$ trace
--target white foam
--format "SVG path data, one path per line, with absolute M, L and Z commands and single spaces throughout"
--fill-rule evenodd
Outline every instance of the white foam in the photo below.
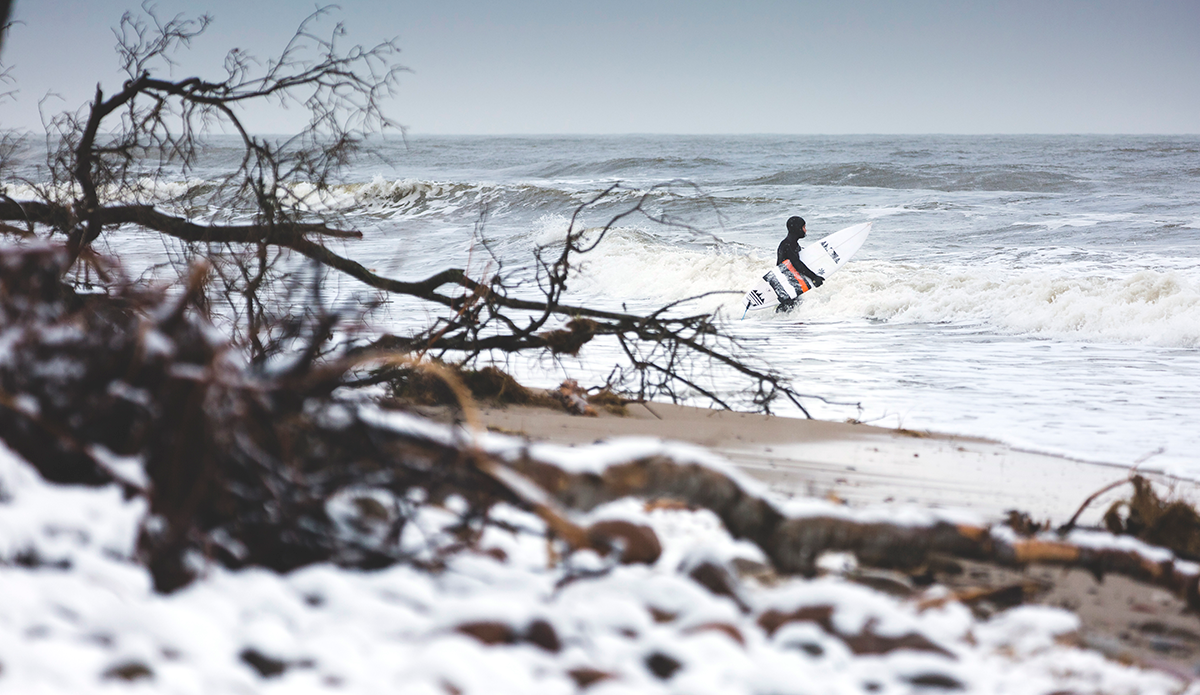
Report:
M 560 245 L 564 243 L 568 229 L 573 224 L 570 216 L 559 214 L 546 214 L 535 220 L 531 228 L 532 241 L 538 246 Z M 576 219 L 572 231 L 577 232 L 585 228 L 582 220 Z
M 726 295 L 712 295 L 688 304 L 687 311 L 713 311 L 739 303 L 743 292 L 757 281 L 774 260 L 761 250 L 746 250 L 732 247 L 687 249 L 673 245 L 648 243 L 645 236 L 632 229 L 622 228 L 612 230 L 602 244 L 584 256 L 579 268 L 582 290 L 624 300 L 643 301 L 648 305 L 669 303 L 713 292 L 732 292 Z
M 1000 333 L 1108 343 L 1182 347 L 1200 347 L 1200 288 L 1183 273 L 1171 270 L 1142 270 L 1109 276 L 1098 273 L 1099 265 L 1056 265 L 1045 269 L 1017 271 L 997 266 L 934 267 L 874 260 L 856 260 L 827 281 L 825 287 L 808 294 L 792 316 L 806 321 L 879 320 L 908 323 L 980 323 Z M 657 305 L 716 291 L 729 291 L 733 294 L 710 296 L 688 306 L 694 310 L 715 311 L 722 308 L 738 316 L 742 292 L 755 283 L 772 260 L 763 249 L 748 250 L 730 246 L 691 249 L 651 242 L 630 230 L 614 229 L 597 249 L 584 257 L 580 285 L 585 291 L 611 298 Z
M 934 269 L 881 262 L 862 262 L 849 267 L 830 280 L 824 291 L 812 294 L 798 309 L 802 318 L 816 319 L 861 318 L 928 323 L 981 322 L 1001 332 L 1099 342 L 1154 345 L 1165 347 L 1194 347 L 1200 345 L 1200 289 L 1176 272 L 1144 270 L 1123 276 L 1112 277 L 1043 271 L 1018 273 L 988 268 Z

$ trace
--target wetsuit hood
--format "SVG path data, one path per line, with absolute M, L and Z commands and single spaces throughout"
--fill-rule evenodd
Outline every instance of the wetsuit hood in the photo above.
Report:
M 804 229 L 806 225 L 804 218 L 793 216 L 787 220 L 786 226 L 788 234 L 788 238 L 793 240 L 805 238 L 806 234 Z

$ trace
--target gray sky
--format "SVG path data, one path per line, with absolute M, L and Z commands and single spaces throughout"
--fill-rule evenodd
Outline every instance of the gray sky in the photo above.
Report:
M 851 0 L 824 2 L 783 1 L 625 0 L 588 1 L 342 0 L 340 14 L 354 43 L 399 37 L 402 63 L 413 71 L 401 78 L 401 94 L 388 111 L 414 133 L 1200 133 L 1200 0 L 1087 0 L 949 1 Z M 16 0 L 12 19 L 22 22 L 10 33 L 2 58 L 17 80 L 17 100 L 0 102 L 0 124 L 40 130 L 37 102 L 49 92 L 60 94 L 45 103 L 56 110 L 85 103 L 100 80 L 108 93 L 121 87 L 110 29 L 136 0 Z M 209 11 L 216 21 L 174 75 L 219 75 L 223 52 L 236 46 L 264 58 L 277 52 L 314 4 L 281 0 L 158 0 L 160 15 Z M 250 113 L 256 131 L 287 131 L 300 114 Z

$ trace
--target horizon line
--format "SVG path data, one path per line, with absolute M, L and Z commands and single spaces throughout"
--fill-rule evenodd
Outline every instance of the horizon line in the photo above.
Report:
M 366 138 L 459 137 L 534 138 L 561 137 L 1200 137 L 1200 131 L 1190 132 L 1028 132 L 864 132 L 842 133 L 736 132 L 667 132 L 645 131 L 611 132 L 510 132 L 506 133 L 434 132 L 414 132 L 409 128 L 364 134 Z M 52 134 L 31 129 L 12 128 L 8 129 L 0 128 L 0 132 L 6 131 L 20 137 L 44 137 Z M 294 137 L 298 134 L 274 131 L 250 131 L 249 135 L 264 137 Z M 221 136 L 240 137 L 239 133 L 209 132 L 203 136 Z
M 972 136 L 988 137 L 1005 136 L 1136 136 L 1149 137 L 1154 136 L 1169 137 L 1200 136 L 1200 131 L 1190 132 L 1093 132 L 1086 131 L 1074 132 L 865 132 L 841 133 L 738 132 L 661 132 L 653 131 L 597 132 L 479 133 L 428 132 L 418 133 L 408 130 L 403 133 L 385 133 L 381 135 L 426 136 L 476 137 L 599 137 L 642 136 L 699 137 L 734 136 L 749 137 L 796 137 L 921 136 L 951 136 L 955 137 Z M 277 133 L 255 133 L 262 135 L 280 135 Z

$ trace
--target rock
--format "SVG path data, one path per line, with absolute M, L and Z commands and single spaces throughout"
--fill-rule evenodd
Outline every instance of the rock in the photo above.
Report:
M 782 626 L 792 622 L 811 622 L 816 624 L 829 634 L 840 638 L 854 654 L 883 654 L 902 649 L 937 653 L 955 659 L 954 654 L 920 634 L 912 632 L 896 637 L 881 635 L 875 632 L 870 622 L 857 634 L 842 634 L 835 629 L 832 621 L 833 607 L 826 605 L 803 607 L 789 613 L 772 609 L 760 615 L 758 623 L 770 637 Z
M 703 586 L 715 595 L 728 597 L 732 599 L 743 612 L 748 612 L 749 608 L 740 597 L 736 580 L 727 569 L 714 563 L 705 561 L 692 568 L 688 574 L 690 578 Z
M 553 626 L 547 621 L 543 619 L 538 619 L 531 622 L 526 629 L 524 637 L 525 641 L 536 645 L 549 652 L 556 653 L 561 650 L 561 643 Z
M 948 690 L 961 690 L 965 689 L 965 684 L 952 677 L 944 674 L 934 673 L 929 673 L 916 676 L 907 680 L 912 684 L 924 688 L 938 688 Z
M 487 645 L 504 644 L 514 644 L 517 640 L 517 635 L 515 630 L 507 624 L 495 621 L 479 621 L 460 624 L 454 629 L 458 632 L 468 635 Z
M 670 678 L 682 667 L 682 663 L 672 657 L 660 652 L 654 652 L 645 658 L 645 663 L 648 669 L 656 676 L 661 679 L 665 680 Z
M 827 633 L 836 634 L 833 628 L 832 621 L 833 607 L 826 605 L 802 607 L 791 612 L 787 613 L 773 609 L 764 612 L 758 619 L 758 623 L 769 636 L 773 636 L 776 631 L 785 624 L 792 622 L 813 622 L 823 628 Z
M 896 637 L 885 636 L 877 634 L 869 626 L 856 635 L 841 636 L 848 648 L 857 655 L 870 654 L 883 654 L 902 649 L 937 653 L 954 658 L 952 653 L 920 634 L 912 632 Z
M 568 675 L 574 680 L 579 688 L 586 688 L 598 682 L 616 678 L 614 674 L 589 667 L 581 667 L 567 671 Z
M 289 667 L 287 662 L 264 654 L 256 649 L 251 647 L 243 650 L 239 656 L 242 661 L 253 668 L 264 678 L 272 678 L 280 675 Z
M 621 563 L 626 564 L 640 563 L 652 564 L 661 556 L 662 546 L 654 531 L 648 526 L 620 520 L 608 520 L 597 522 L 588 528 L 588 538 L 593 545 L 601 549 L 610 549 L 616 547 L 619 541 L 621 548 Z
M 109 680 L 121 680 L 129 682 L 153 678 L 153 672 L 148 666 L 141 662 L 135 661 L 131 661 L 112 666 L 102 674 L 102 679 Z
M 677 613 L 668 611 L 651 606 L 648 609 L 654 622 L 659 623 L 665 623 L 673 621 L 677 617 Z

